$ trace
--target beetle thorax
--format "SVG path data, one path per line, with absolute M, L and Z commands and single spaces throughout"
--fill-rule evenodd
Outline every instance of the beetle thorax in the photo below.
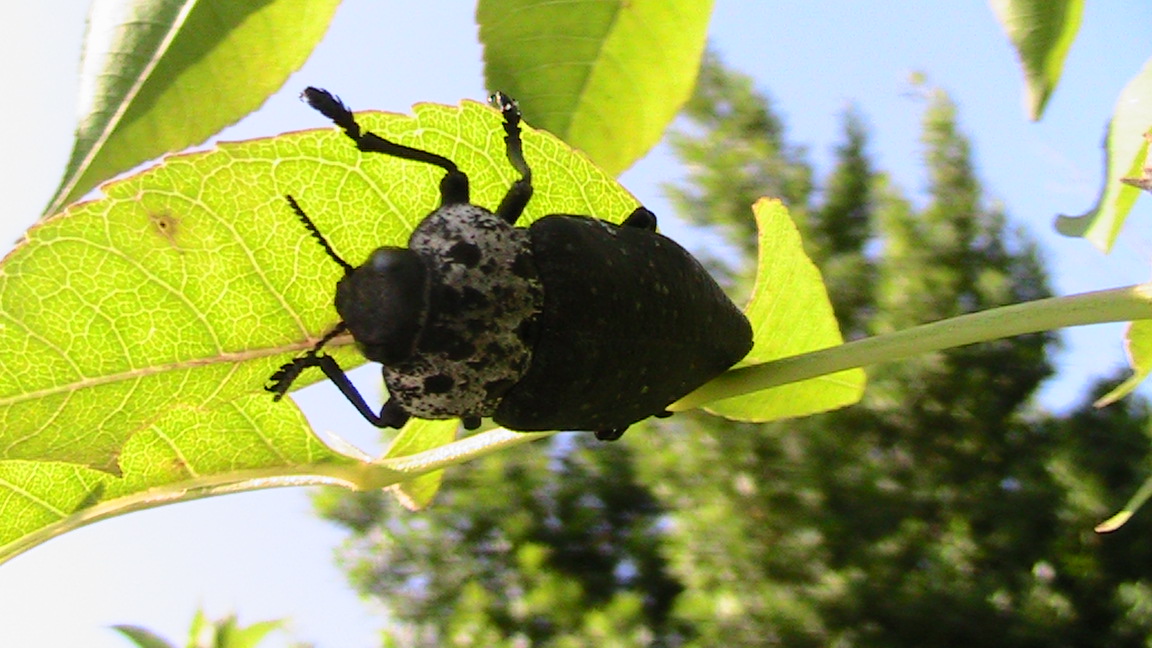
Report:
M 398 400 L 409 413 L 420 418 L 437 419 L 465 416 L 490 416 L 506 392 L 521 379 L 529 364 L 535 337 L 534 324 L 543 305 L 543 291 L 538 278 L 527 230 L 509 225 L 484 208 L 468 204 L 456 204 L 440 208 L 424 219 L 410 237 L 409 248 L 423 258 L 429 273 L 428 311 L 412 357 L 402 362 L 384 366 L 384 375 L 391 397 Z

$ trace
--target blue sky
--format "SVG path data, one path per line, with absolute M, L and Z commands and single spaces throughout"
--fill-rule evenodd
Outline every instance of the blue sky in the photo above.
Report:
M 1024 117 L 1020 74 L 1013 54 L 987 6 L 977 2 L 952 3 L 823 1 L 800 3 L 718 1 L 710 37 L 726 61 L 757 79 L 787 124 L 789 140 L 806 146 L 817 168 L 826 169 L 839 136 L 841 111 L 855 103 L 869 126 L 873 159 L 912 198 L 922 197 L 924 184 L 918 139 L 922 104 L 910 96 L 909 74 L 919 70 L 954 96 L 988 194 L 1039 240 L 1060 295 L 1146 281 L 1152 252 L 1146 199 L 1139 204 L 1114 253 L 1105 257 L 1080 240 L 1061 237 L 1050 228 L 1055 213 L 1081 213 L 1091 206 L 1101 183 L 1103 129 L 1120 89 L 1152 53 L 1145 28 L 1152 23 L 1152 6 L 1131 0 L 1088 2 L 1083 28 L 1043 123 L 1031 125 Z M 51 541 L 0 567 L 0 645 L 113 647 L 129 645 L 105 627 L 114 623 L 141 623 L 180 641 L 197 604 L 218 615 L 236 610 L 244 622 L 291 616 L 295 637 L 327 646 L 371 645 L 384 617 L 359 601 L 332 560 L 342 533 L 312 516 L 306 491 L 295 489 L 236 495 L 166 507 L 109 520 Z M 450 103 L 486 95 L 471 4 L 441 0 L 416 3 L 348 0 L 311 60 L 263 109 L 224 133 L 222 139 L 243 139 L 327 125 L 295 98 L 304 85 L 320 85 L 338 93 L 356 109 L 374 108 L 402 112 L 418 101 Z M 87 1 L 59 0 L 53 3 L 4 3 L 0 8 L 0 74 L 9 97 L 0 129 L 7 149 L 0 178 L 7 214 L 0 222 L 0 240 L 14 242 L 47 202 L 67 159 L 75 117 L 78 58 Z M 1041 403 L 1057 410 L 1078 399 L 1085 386 L 1123 361 L 1120 325 L 1086 327 L 1066 335 L 1059 376 L 1045 387 Z M 298 399 L 318 428 L 332 431 L 372 451 L 376 431 L 347 413 L 335 391 L 323 385 L 305 391 Z M 680 173 L 662 147 L 624 175 L 621 182 L 658 214 L 670 213 L 658 187 Z M 665 219 L 661 223 L 675 236 L 692 236 Z M 376 374 L 371 368 L 353 377 L 369 385 Z

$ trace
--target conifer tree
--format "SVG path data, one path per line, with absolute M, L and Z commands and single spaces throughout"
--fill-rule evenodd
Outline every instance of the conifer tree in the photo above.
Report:
M 383 494 L 326 493 L 318 502 L 323 515 L 349 526 L 354 535 L 341 553 L 358 590 L 384 601 L 396 623 L 389 631 L 398 646 L 562 646 L 567 645 L 680 646 L 691 630 L 671 616 L 672 603 L 683 588 L 671 574 L 662 553 L 661 506 L 633 474 L 633 453 L 621 443 L 604 453 L 602 444 L 583 435 L 558 437 L 551 443 L 538 443 L 514 453 L 501 453 L 450 471 L 433 508 L 414 514 L 389 505 Z

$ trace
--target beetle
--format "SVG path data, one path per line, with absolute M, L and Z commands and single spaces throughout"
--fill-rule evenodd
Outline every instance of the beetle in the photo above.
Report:
M 277 369 L 265 387 L 278 401 L 304 369 L 318 366 L 368 422 L 380 427 L 401 427 L 411 416 L 427 419 L 461 418 L 466 429 L 476 429 L 484 416 L 514 431 L 586 430 L 605 440 L 618 439 L 629 425 L 652 416 L 669 416 L 666 406 L 728 369 L 745 356 L 753 344 L 750 323 L 698 261 L 676 242 L 656 232 L 656 216 L 639 206 L 619 225 L 588 216 L 557 214 L 544 216 L 526 227 L 515 226 L 533 194 L 532 173 L 522 151 L 519 107 L 503 93 L 492 94 L 491 104 L 502 113 L 506 158 L 519 175 L 494 212 L 470 202 L 468 177 L 447 157 L 390 141 L 362 129 L 345 103 L 325 90 L 309 87 L 301 94 L 305 102 L 334 122 L 362 150 L 441 167 L 445 173 L 439 185 L 440 203 L 413 231 L 406 247 L 380 246 L 358 267 L 341 258 L 292 196 L 285 197 L 295 214 L 328 255 L 345 270 L 335 290 L 335 308 L 342 319 L 309 350 Z M 365 358 L 380 363 L 389 397 L 378 413 L 372 410 L 332 356 L 320 353 L 323 345 L 347 331 Z

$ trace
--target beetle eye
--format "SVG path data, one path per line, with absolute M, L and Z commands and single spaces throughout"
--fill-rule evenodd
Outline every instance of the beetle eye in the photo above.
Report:
M 386 364 L 404 360 L 412 354 L 427 311 L 428 273 L 419 255 L 409 249 L 383 246 L 374 251 L 366 262 L 342 279 L 337 286 L 336 307 L 348 329 L 360 345 L 365 356 L 372 360 Z

